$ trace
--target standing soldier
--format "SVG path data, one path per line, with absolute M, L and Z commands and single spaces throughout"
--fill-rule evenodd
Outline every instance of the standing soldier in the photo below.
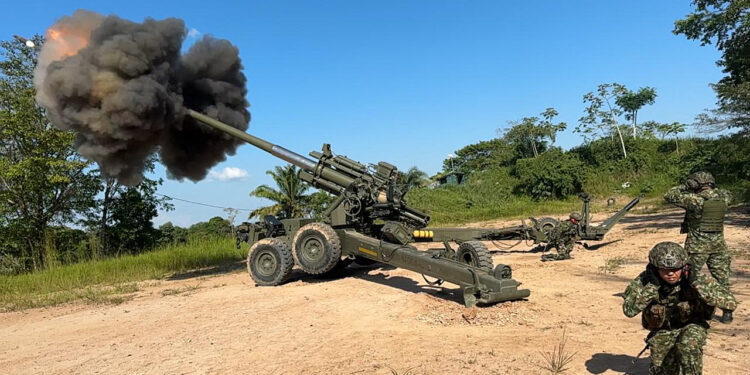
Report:
M 557 250 L 557 254 L 543 254 L 541 260 L 544 261 L 549 261 L 570 259 L 570 253 L 579 237 L 579 224 L 582 219 L 580 213 L 574 212 L 569 215 L 569 220 L 559 222 L 551 232 L 550 232 L 548 240 L 548 247 L 553 247 Z
M 693 375 L 702 373 L 702 349 L 706 341 L 708 322 L 713 315 L 716 306 L 730 311 L 736 308 L 737 302 L 727 288 L 712 278 L 694 271 L 687 265 L 688 255 L 679 244 L 672 242 L 661 242 L 653 247 L 649 254 L 649 263 L 645 271 L 631 282 L 624 293 L 623 313 L 631 318 L 642 312 L 642 327 L 651 331 L 646 340 L 651 359 L 650 375 L 675 374 Z
M 685 248 L 688 254 L 689 262 L 694 265 L 696 270 L 700 270 L 706 262 L 711 274 L 715 279 L 729 290 L 730 286 L 730 254 L 723 235 L 723 222 L 727 207 L 731 200 L 731 193 L 725 190 L 715 188 L 715 180 L 709 172 L 697 172 L 690 175 L 685 184 L 670 189 L 664 196 L 665 201 L 682 208 L 686 210 L 685 215 L 681 228 L 681 233 L 687 233 Z M 724 309 L 721 322 L 728 323 L 733 320 L 732 310 Z

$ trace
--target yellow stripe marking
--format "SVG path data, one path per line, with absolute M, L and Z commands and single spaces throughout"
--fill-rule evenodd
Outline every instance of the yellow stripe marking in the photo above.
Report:
M 377 252 L 371 250 L 360 246 L 358 249 L 362 252 L 366 254 L 370 255 L 374 257 L 377 257 Z

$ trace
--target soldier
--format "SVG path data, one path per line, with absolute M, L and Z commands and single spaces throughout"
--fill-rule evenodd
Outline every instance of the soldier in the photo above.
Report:
M 737 304 L 736 300 L 726 287 L 710 277 L 691 270 L 687 262 L 688 257 L 685 251 L 679 244 L 672 242 L 661 242 L 653 247 L 649 254 L 649 263 L 646 269 L 629 284 L 624 294 L 623 313 L 631 318 L 642 312 L 642 327 L 651 331 L 646 340 L 651 359 L 650 374 L 702 374 L 702 348 L 706 341 L 708 324 L 717 306 L 723 309 L 734 310 Z
M 570 253 L 579 237 L 579 224 L 581 220 L 581 214 L 574 212 L 569 215 L 569 220 L 559 222 L 551 232 L 548 239 L 548 247 L 554 247 L 558 254 L 543 254 L 541 260 L 544 261 L 549 261 L 570 259 Z
M 686 210 L 685 215 L 681 228 L 681 233 L 687 233 L 685 247 L 691 264 L 699 270 L 707 263 L 709 271 L 714 278 L 728 289 L 730 289 L 730 254 L 723 235 L 723 220 L 728 205 L 731 201 L 731 193 L 725 190 L 715 188 L 715 182 L 713 176 L 707 172 L 697 172 L 690 175 L 685 184 L 670 189 L 664 196 L 665 201 L 682 208 Z M 733 320 L 732 310 L 724 310 L 720 321 L 727 324 Z

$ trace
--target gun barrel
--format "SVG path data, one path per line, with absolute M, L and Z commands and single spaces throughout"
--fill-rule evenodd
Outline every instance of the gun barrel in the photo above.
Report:
M 287 149 L 246 133 L 243 131 L 205 115 L 188 108 L 187 114 L 192 118 L 225 133 L 227 133 L 235 137 L 253 145 L 279 158 L 308 171 L 314 170 L 317 163 L 310 159 Z
M 599 227 L 600 228 L 608 230 L 613 226 L 623 217 L 634 207 L 638 204 L 643 195 L 640 195 L 632 200 L 619 211 L 614 215 L 603 222 Z
M 267 152 L 308 172 L 316 172 L 317 162 L 287 149 L 246 133 L 243 131 L 205 115 L 188 108 L 187 115 L 196 120 L 220 131 L 231 135 Z M 341 191 L 352 183 L 354 179 L 330 168 L 322 168 L 319 172 L 321 177 L 342 187 L 331 192 L 336 193 Z

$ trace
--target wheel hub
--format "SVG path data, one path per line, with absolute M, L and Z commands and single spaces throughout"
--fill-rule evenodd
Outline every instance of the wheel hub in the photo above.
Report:
M 323 243 L 319 239 L 315 238 L 310 238 L 305 240 L 302 250 L 302 255 L 307 261 L 314 262 L 320 260 L 324 254 L 323 247 Z
M 277 270 L 278 266 L 278 261 L 272 253 L 268 252 L 264 252 L 258 255 L 257 262 L 258 267 L 257 269 L 259 273 L 265 276 L 271 276 Z

